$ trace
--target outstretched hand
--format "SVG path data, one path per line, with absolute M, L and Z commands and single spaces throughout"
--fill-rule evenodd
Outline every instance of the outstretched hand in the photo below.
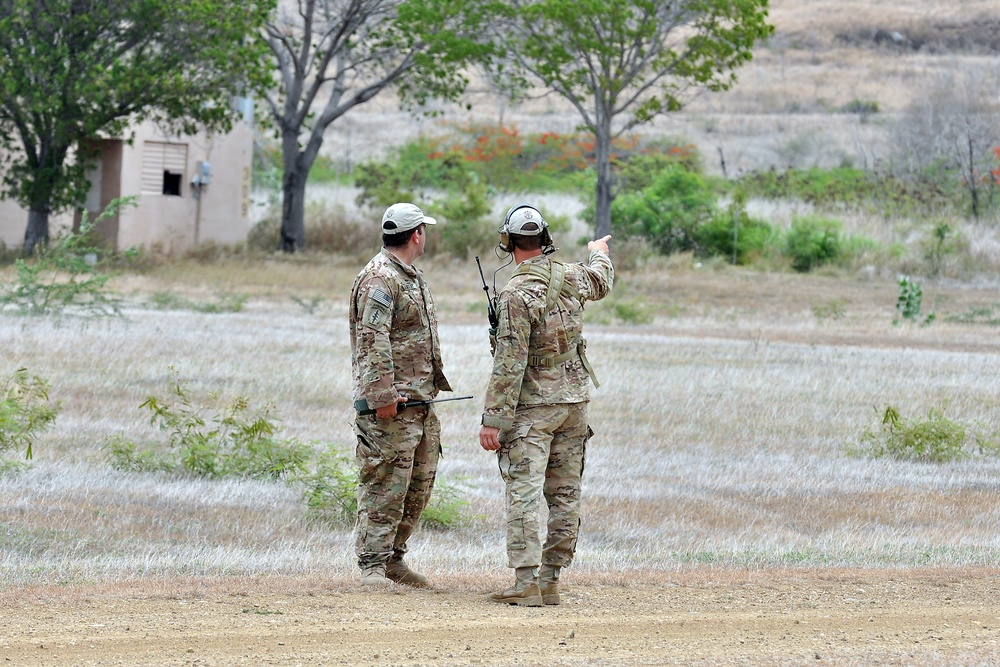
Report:
M 600 250 L 607 254 L 609 250 L 608 242 L 612 239 L 611 235 L 606 235 L 605 237 L 588 242 L 588 250 L 591 251 Z

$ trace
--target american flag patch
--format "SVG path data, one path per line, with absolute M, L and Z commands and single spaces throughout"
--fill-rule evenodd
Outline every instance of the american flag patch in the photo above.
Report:
M 371 293 L 371 299 L 377 303 L 387 308 L 391 307 L 393 303 L 392 298 L 389 294 L 378 288 L 374 288 Z

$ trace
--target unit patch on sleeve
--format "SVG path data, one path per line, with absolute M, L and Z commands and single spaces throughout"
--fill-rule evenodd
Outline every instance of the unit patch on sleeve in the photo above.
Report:
M 369 296 L 363 312 L 361 322 L 369 328 L 380 331 L 387 331 L 391 323 L 391 311 L 393 303 L 391 295 L 381 288 L 374 288 L 369 292 Z

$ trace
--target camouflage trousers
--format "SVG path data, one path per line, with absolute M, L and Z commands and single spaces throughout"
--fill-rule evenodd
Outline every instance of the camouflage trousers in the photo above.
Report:
M 500 471 L 506 486 L 507 527 L 506 531 L 508 567 L 536 567 L 542 564 L 564 567 L 572 562 L 579 532 L 581 484 L 587 443 L 593 434 L 587 422 L 588 402 L 527 407 L 516 409 L 513 428 L 501 431 L 498 458 Z M 544 547 L 541 536 L 541 504 L 543 497 L 548 510 Z
M 359 469 L 357 494 L 358 510 L 355 551 L 361 568 L 403 557 L 407 541 L 414 531 L 431 495 L 441 451 L 440 424 L 432 406 L 406 409 L 390 420 L 378 419 L 373 416 L 357 417 L 355 424 L 357 439 L 356 459 Z

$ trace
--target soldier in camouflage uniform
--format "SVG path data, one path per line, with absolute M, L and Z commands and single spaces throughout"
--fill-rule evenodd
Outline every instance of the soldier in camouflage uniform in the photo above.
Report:
M 355 401 L 363 399 L 377 414 L 356 417 L 357 459 L 359 470 L 356 551 L 363 584 L 384 584 L 390 581 L 420 586 L 428 584 L 426 577 L 409 569 L 403 561 L 407 541 L 416 527 L 432 491 L 440 453 L 440 425 L 432 405 L 398 410 L 398 403 L 434 399 L 439 391 L 452 391 L 444 374 L 433 299 L 421 272 L 412 264 L 425 250 L 426 226 L 437 223 L 413 204 L 399 203 L 387 208 L 382 220 L 383 248 L 358 275 L 352 289 L 349 314 Z
M 589 381 L 597 382 L 586 356 L 582 332 L 584 303 L 604 298 L 612 289 L 615 271 L 608 253 L 609 236 L 589 243 L 589 264 L 564 264 L 548 257 L 554 250 L 548 229 L 538 209 L 528 205 L 513 206 L 500 228 L 502 250 L 513 253 L 518 268 L 498 296 L 494 359 L 479 436 L 482 448 L 497 452 L 500 470 L 506 486 L 508 566 L 515 569 L 515 585 L 488 597 L 493 602 L 532 606 L 560 603 L 558 585 L 560 569 L 571 564 L 576 546 L 580 519 L 580 488 L 587 442 L 593 434 L 588 424 Z M 540 505 L 543 497 L 549 512 L 544 546 L 541 540 Z

